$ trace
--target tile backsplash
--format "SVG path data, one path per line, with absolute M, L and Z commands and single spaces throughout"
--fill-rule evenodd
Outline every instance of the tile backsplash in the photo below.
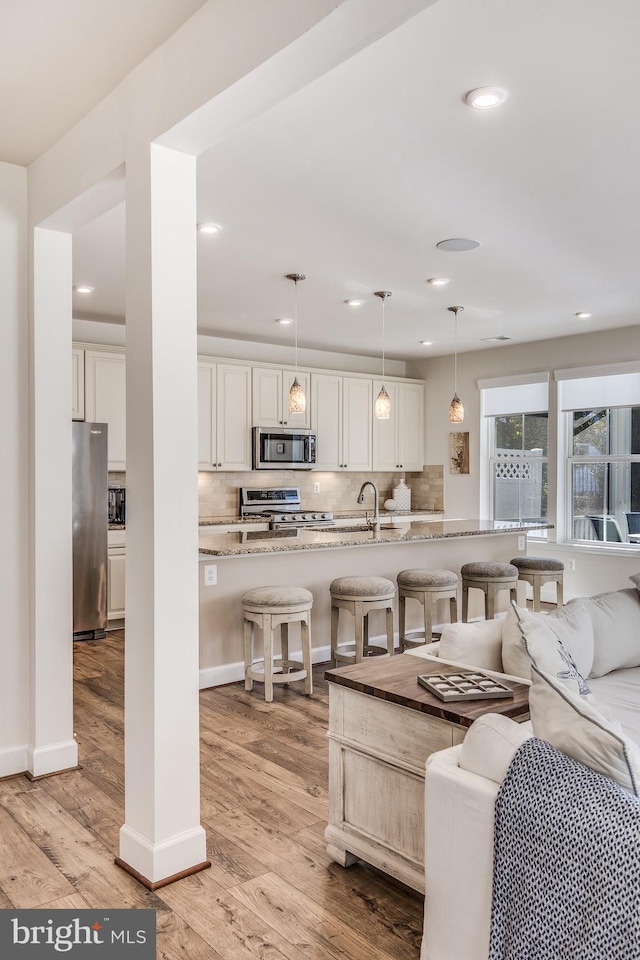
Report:
M 385 500 L 392 497 L 392 489 L 403 475 L 412 492 L 412 510 L 443 510 L 443 466 L 424 466 L 423 471 L 403 474 L 384 472 L 340 473 L 316 471 L 302 471 L 202 472 L 198 474 L 199 518 L 222 517 L 237 517 L 239 509 L 239 488 L 251 486 L 262 487 L 299 486 L 303 509 L 338 513 L 353 512 L 373 506 L 371 492 L 365 495 L 365 503 L 360 507 L 356 501 L 362 482 L 369 480 L 376 484 L 379 491 L 381 509 Z M 314 493 L 314 484 L 320 484 L 320 493 Z

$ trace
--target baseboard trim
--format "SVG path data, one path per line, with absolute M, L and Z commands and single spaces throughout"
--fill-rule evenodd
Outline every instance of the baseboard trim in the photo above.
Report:
M 204 861 L 159 881 L 153 882 L 145 877 L 119 857 L 115 857 L 113 862 L 149 890 L 154 891 L 165 886 L 211 867 L 211 861 Z
M 50 774 L 57 774 L 78 768 L 78 745 L 74 738 L 67 741 L 58 742 L 41 747 L 28 747 L 27 768 L 30 779 L 37 779 Z
M 38 775 L 33 775 L 29 770 L 25 771 L 25 775 L 27 779 L 33 782 L 38 781 L 63 774 L 82 769 L 82 764 L 77 764 L 77 765 L 58 770 L 53 771 Z
M 234 663 L 202 669 L 199 672 L 199 686 L 201 690 L 244 680 L 245 668 L 243 660 Z M 312 649 L 312 663 L 321 663 L 329 661 L 331 657 L 331 649 L 329 645 Z M 302 660 L 302 650 L 290 651 L 290 659 Z
M 14 747 L 5 749 L 0 751 L 0 779 L 4 779 L 15 776 L 24 774 L 28 766 L 28 745 Z

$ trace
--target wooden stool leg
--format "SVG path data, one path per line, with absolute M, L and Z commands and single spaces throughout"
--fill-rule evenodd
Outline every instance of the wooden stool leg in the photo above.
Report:
M 457 596 L 450 597 L 450 622 L 455 624 L 458 620 L 457 605 Z
M 244 645 L 245 667 L 245 690 L 251 691 L 253 687 L 253 681 L 246 673 L 247 669 L 251 666 L 253 658 L 253 624 L 245 619 L 244 622 Z
M 533 612 L 539 612 L 540 610 L 541 603 L 540 599 L 541 585 L 540 577 L 535 575 L 532 577 L 533 583 Z
M 556 599 L 557 607 L 563 607 L 563 580 L 562 575 L 556 582 L 557 599 Z
M 305 617 L 301 622 L 301 636 L 303 665 L 307 673 L 304 683 L 306 695 L 312 695 L 313 691 L 312 666 L 311 649 L 311 632 L 310 628 L 309 613 Z
M 399 597 L 399 648 L 401 653 L 404 652 L 405 646 L 405 636 L 406 614 L 406 600 L 405 596 L 401 594 Z
M 387 649 L 389 656 L 394 656 L 394 639 L 393 616 L 393 609 L 390 605 L 386 610 L 386 619 L 387 641 Z
M 494 619 L 495 615 L 495 606 L 496 584 L 492 583 L 486 584 L 485 603 L 485 620 Z
M 280 628 L 281 636 L 281 658 L 283 662 L 282 669 L 283 674 L 291 672 L 288 664 L 289 660 L 289 623 L 282 623 Z
M 516 585 L 510 588 L 510 604 L 513 600 L 517 605 L 517 583 Z
M 468 593 L 469 589 L 468 585 L 463 583 L 462 590 L 462 622 L 466 623 L 468 620 L 468 605 L 469 597 Z
M 339 615 L 339 608 L 332 605 L 331 610 L 331 663 L 334 668 L 338 664 L 335 655 L 338 648 L 338 637 Z
M 358 663 L 363 660 L 365 651 L 368 647 L 368 618 L 364 616 L 362 603 L 357 601 L 354 604 L 355 634 L 355 662 Z
M 272 618 L 270 614 L 266 614 L 263 618 L 264 673 L 264 698 L 266 702 L 273 702 L 273 631 Z
M 433 638 L 433 599 L 430 594 L 424 593 L 423 598 L 424 626 L 425 630 L 425 644 L 431 643 Z

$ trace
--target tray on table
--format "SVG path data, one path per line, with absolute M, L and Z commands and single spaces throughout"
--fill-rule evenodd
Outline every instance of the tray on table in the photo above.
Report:
M 480 671 L 465 671 L 452 674 L 440 674 L 418 675 L 417 680 L 422 686 L 441 700 L 446 702 L 457 701 L 467 701 L 494 698 L 513 698 L 514 694 L 512 689 L 500 681 Z

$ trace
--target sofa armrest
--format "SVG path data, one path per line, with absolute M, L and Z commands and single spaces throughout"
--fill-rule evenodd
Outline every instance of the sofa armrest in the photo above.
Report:
M 462 769 L 458 765 L 461 745 L 431 754 L 427 761 L 425 791 L 425 866 L 426 884 L 424 926 L 421 960 L 487 960 L 489 943 L 493 871 L 494 809 L 499 787 L 495 782 Z

